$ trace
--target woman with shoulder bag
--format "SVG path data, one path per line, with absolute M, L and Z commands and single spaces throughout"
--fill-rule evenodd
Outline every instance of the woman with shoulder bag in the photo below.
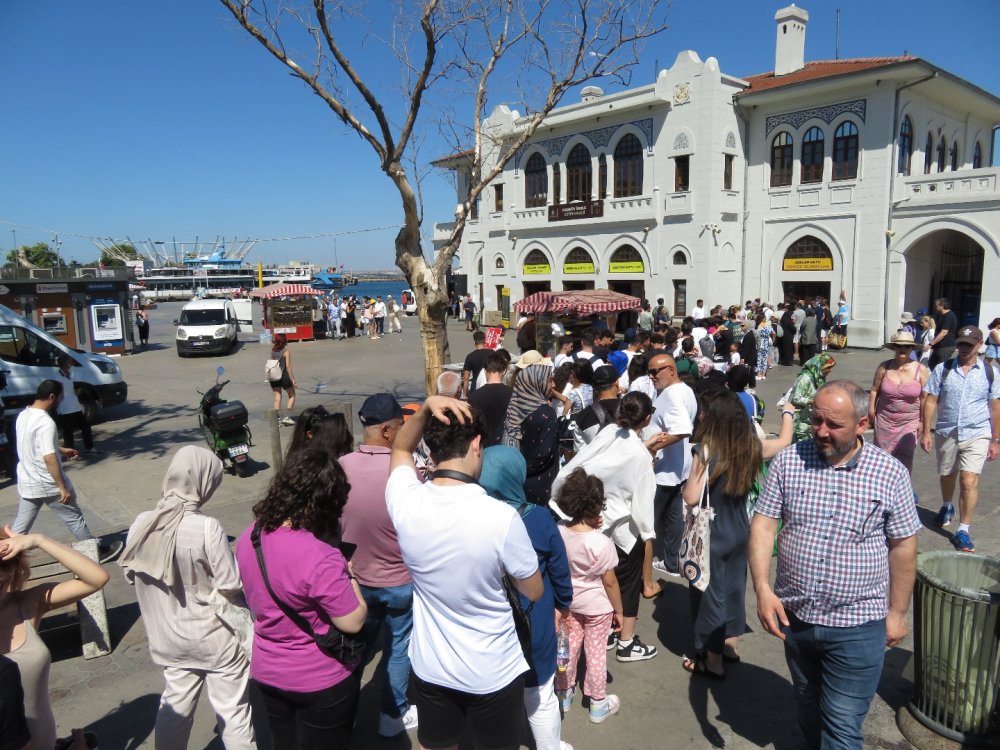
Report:
M 268 368 L 268 381 L 273 393 L 273 407 L 276 412 L 281 409 L 281 390 L 285 390 L 287 398 L 286 408 L 290 412 L 294 407 L 296 396 L 295 389 L 296 381 L 292 372 L 291 355 L 287 348 L 287 335 L 278 333 L 274 337 L 269 362 L 277 360 L 280 371 L 280 377 L 273 377 L 272 368 Z M 282 425 L 295 425 L 294 419 L 287 415 L 279 420 Z
M 723 662 L 739 662 L 738 639 L 746 630 L 745 601 L 749 521 L 746 508 L 746 500 L 762 464 L 762 442 L 755 435 L 745 410 L 737 396 L 727 391 L 716 391 L 702 397 L 694 436 L 693 459 L 690 477 L 683 490 L 683 500 L 688 507 L 698 506 L 707 492 L 713 516 L 709 549 L 709 582 L 704 592 L 690 584 L 691 611 L 693 620 L 695 656 L 683 658 L 682 667 L 692 674 L 718 680 L 725 678 Z
M 266 497 L 253 508 L 254 522 L 237 541 L 236 556 L 243 576 L 247 602 L 255 617 L 251 677 L 261 690 L 269 718 L 272 746 L 276 750 L 343 749 L 350 743 L 360 692 L 360 676 L 357 663 L 346 663 L 316 643 L 338 633 L 359 634 L 368 611 L 344 553 L 326 540 L 339 540 L 341 515 L 350 487 L 338 461 L 326 451 L 304 449 L 289 455 L 270 485 Z
M 230 601 L 242 602 L 242 582 L 226 534 L 218 520 L 201 514 L 201 509 L 222 482 L 223 464 L 209 449 L 185 445 L 174 456 L 164 478 L 161 499 L 154 510 L 140 513 L 128 531 L 127 545 L 119 561 L 127 579 L 134 584 L 140 609 L 146 627 L 151 659 L 163 668 L 166 684 L 155 724 L 155 745 L 158 750 L 187 748 L 198 698 L 204 685 L 216 714 L 221 737 L 227 750 L 257 748 L 248 697 L 249 661 L 239 642 L 244 634 L 231 631 L 217 614 L 211 600 L 215 591 Z

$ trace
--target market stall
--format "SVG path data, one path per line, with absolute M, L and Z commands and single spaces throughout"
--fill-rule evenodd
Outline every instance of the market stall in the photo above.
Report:
M 513 309 L 518 314 L 532 312 L 536 314 L 536 348 L 540 351 L 551 354 L 556 350 L 554 323 L 567 331 L 592 324 L 595 318 L 604 320 L 605 325 L 614 331 L 614 318 L 621 312 L 640 310 L 642 301 L 638 298 L 604 289 L 553 292 L 541 291 L 524 298 L 514 304 Z
M 317 299 L 323 292 L 306 285 L 285 283 L 252 290 L 249 295 L 253 299 L 260 299 L 263 310 L 263 326 L 273 334 L 282 333 L 286 335 L 289 341 L 316 339 L 315 326 L 318 320 L 320 328 L 324 328 L 322 312 Z

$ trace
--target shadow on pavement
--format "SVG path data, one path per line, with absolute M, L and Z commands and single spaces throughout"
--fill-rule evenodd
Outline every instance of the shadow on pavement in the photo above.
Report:
M 142 747 L 153 731 L 160 695 L 151 693 L 143 695 L 122 704 L 86 728 L 97 733 L 100 747 L 105 748 L 120 748 L 124 750 L 135 750 Z
M 947 528 L 939 527 L 933 523 L 938 511 L 917 507 L 918 518 L 925 529 L 945 539 L 950 541 L 953 535 Z M 958 522 L 953 520 L 953 524 Z
M 53 663 L 82 656 L 82 648 L 81 635 L 76 607 L 44 617 L 39 634 L 50 651 Z M 112 654 L 116 651 L 122 639 L 140 618 L 138 603 L 134 602 L 107 609 L 107 615 L 111 638 L 111 646 Z

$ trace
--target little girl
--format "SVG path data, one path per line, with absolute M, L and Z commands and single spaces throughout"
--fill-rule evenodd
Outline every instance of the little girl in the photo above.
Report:
M 605 499 L 603 481 L 578 468 L 567 477 L 558 495 L 557 502 L 560 508 L 571 520 L 560 528 L 568 559 L 573 588 L 573 596 L 569 615 L 559 626 L 567 631 L 569 643 L 569 661 L 566 671 L 556 673 L 556 693 L 564 714 L 571 708 L 581 647 L 586 651 L 586 676 L 583 688 L 590 701 L 590 722 L 600 723 L 620 710 L 619 696 L 607 694 L 606 647 L 609 630 L 620 631 L 622 623 L 622 605 L 618 583 L 614 571 L 619 559 L 613 541 L 600 531 Z

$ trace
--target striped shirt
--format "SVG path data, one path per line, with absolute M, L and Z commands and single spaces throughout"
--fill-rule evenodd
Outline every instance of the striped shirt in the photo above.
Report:
M 946 436 L 956 436 L 960 442 L 980 437 L 991 437 L 991 418 L 988 401 L 1000 398 L 1000 376 L 995 376 L 991 387 L 985 370 L 986 364 L 978 357 L 966 375 L 957 360 L 951 361 L 948 375 L 944 378 L 945 363 L 937 364 L 924 388 L 924 393 L 938 397 L 936 432 Z
M 831 627 L 852 627 L 886 617 L 889 579 L 887 539 L 902 539 L 915 535 L 920 528 L 910 477 L 901 463 L 877 446 L 867 443 L 843 466 L 830 466 L 817 451 L 813 440 L 801 441 L 780 452 L 774 459 L 755 510 L 764 516 L 783 519 L 783 527 L 778 537 L 777 573 L 774 590 L 786 609 L 805 622 Z

